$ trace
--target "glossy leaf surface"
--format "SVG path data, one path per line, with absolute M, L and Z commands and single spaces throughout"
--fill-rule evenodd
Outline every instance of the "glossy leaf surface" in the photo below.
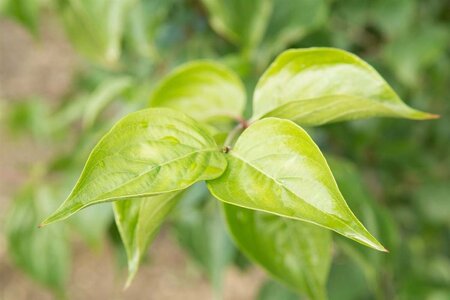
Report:
M 245 104 L 246 96 L 244 87 L 238 76 L 231 70 L 220 64 L 210 61 L 198 61 L 185 64 L 175 70 L 158 85 L 152 95 L 150 101 L 150 106 L 159 107 L 166 107 L 176 109 L 182 111 L 197 120 L 202 121 L 214 120 L 218 117 L 235 118 L 239 118 L 242 114 Z
M 226 166 L 226 161 L 215 142 L 202 125 L 182 113 L 170 109 L 158 108 L 152 108 L 130 114 L 121 120 L 104 136 L 91 153 L 79 180 L 68 198 L 56 212 L 43 222 L 43 225 L 66 218 L 82 208 L 97 203 L 129 198 L 150 196 L 184 189 L 197 181 L 215 178 L 222 174 Z
M 151 197 L 147 197 L 114 202 L 113 205 L 116 224 L 127 253 L 129 274 L 127 285 L 130 284 L 137 271 L 142 258 L 144 257 L 150 244 L 154 239 L 161 225 L 172 209 L 177 203 L 178 198 L 176 196 L 179 192 L 173 192 Z
M 256 87 L 254 97 L 254 119 L 271 116 L 290 119 L 300 124 L 311 126 L 334 122 L 372 117 L 395 117 L 413 119 L 428 119 L 437 117 L 434 115 L 415 110 L 404 104 L 398 96 L 392 89 L 372 67 L 354 55 L 342 50 L 330 48 L 310 48 L 308 49 L 298 49 L 285 51 L 276 59 L 261 78 Z
M 312 299 L 326 299 L 326 281 L 331 261 L 331 232 L 312 224 L 271 214 L 256 211 L 224 203 L 224 209 L 230 232 L 242 251 L 276 278 L 302 294 L 306 294 Z
M 370 247 L 383 251 L 384 249 L 356 218 L 348 207 L 339 190 L 325 159 L 319 149 L 305 131 L 291 121 L 272 118 L 268 118 L 254 123 L 240 136 L 235 145 L 226 156 L 229 165 L 223 175 L 216 179 L 208 182 L 210 190 L 216 198 L 228 203 L 252 209 L 259 210 L 309 222 L 328 228 Z

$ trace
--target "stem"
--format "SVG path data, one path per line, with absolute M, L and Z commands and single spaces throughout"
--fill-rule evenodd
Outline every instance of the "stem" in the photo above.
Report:
M 230 150 L 231 150 L 234 143 L 237 138 L 248 126 L 248 122 L 244 119 L 240 119 L 238 124 L 231 130 L 226 139 L 224 143 L 224 147 L 223 150 L 226 154 Z
M 238 134 L 239 134 L 244 130 L 240 122 L 233 130 L 231 130 L 226 139 L 224 143 L 224 147 L 225 147 L 224 151 L 227 152 L 233 146 L 233 142 L 236 138 Z

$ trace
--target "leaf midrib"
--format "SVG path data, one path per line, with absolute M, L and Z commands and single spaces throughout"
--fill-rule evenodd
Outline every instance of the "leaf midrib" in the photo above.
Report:
M 104 193 L 102 194 L 106 194 L 111 193 L 119 189 L 133 181 L 141 177 L 146 175 L 156 169 L 186 158 L 192 155 L 201 153 L 206 152 L 214 152 L 219 150 L 216 148 L 206 148 L 208 149 L 204 149 L 190 152 L 182 156 L 178 157 L 175 158 L 154 166 L 151 168 L 141 173 L 129 180 L 125 182 L 111 190 Z M 109 199 L 122 198 L 120 197 L 115 197 L 105 198 L 102 200 L 101 196 L 97 196 L 92 203 L 103 202 L 101 201 L 106 201 Z M 127 196 L 122 196 L 125 197 L 134 197 L 134 195 L 125 195 Z M 148 194 L 141 194 L 143 195 L 147 195 L 158 194 L 156 193 L 152 193 Z

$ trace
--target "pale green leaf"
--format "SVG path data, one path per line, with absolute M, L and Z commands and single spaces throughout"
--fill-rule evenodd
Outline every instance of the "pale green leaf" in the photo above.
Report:
M 225 155 L 228 161 L 228 166 L 222 176 L 208 182 L 208 186 L 213 195 L 224 202 L 252 209 L 259 210 L 309 222 L 331 229 L 349 238 L 381 251 L 385 250 L 377 240 L 367 231 L 350 210 L 340 192 L 325 159 L 317 146 L 302 128 L 290 121 L 273 118 L 268 118 L 256 122 L 243 132 L 237 141 L 236 145 Z
M 317 226 L 296 220 L 227 204 L 223 205 L 229 229 L 234 239 L 242 251 L 276 278 L 298 292 L 307 295 L 312 299 L 326 299 L 326 281 L 331 261 L 331 232 Z
M 253 120 L 270 116 L 290 119 L 300 124 L 311 126 L 334 122 L 372 117 L 395 117 L 413 119 L 424 119 L 437 118 L 434 115 L 415 110 L 404 104 L 398 96 L 376 71 L 369 65 L 356 56 L 343 50 L 328 48 L 309 48 L 307 49 L 297 49 L 285 51 L 275 60 L 258 82 L 254 95 L 254 115 Z
M 179 192 L 173 192 L 151 197 L 138 198 L 134 199 L 129 199 L 122 201 L 117 201 L 113 203 L 116 224 L 118 229 L 127 254 L 129 274 L 127 284 L 128 286 L 138 270 L 139 265 L 142 259 L 145 255 L 150 244 L 156 236 L 161 225 L 172 209 L 177 203 L 178 198 L 176 196 Z
M 269 0 L 249 0 L 245 1 L 239 0 L 229 0 L 225 1 L 219 0 L 202 0 L 208 12 L 209 22 L 214 30 L 242 48 L 254 48 L 259 44 L 263 36 L 272 8 L 272 2 Z
M 215 121 L 218 117 L 233 118 L 235 119 L 241 116 L 245 105 L 246 99 L 245 89 L 240 79 L 233 71 L 222 65 L 211 61 L 197 61 L 182 65 L 175 70 L 160 83 L 155 89 L 151 96 L 149 105 L 155 107 L 166 107 L 176 109 L 184 112 L 199 121 Z
M 216 178 L 221 175 L 226 167 L 226 161 L 214 140 L 203 126 L 184 114 L 170 109 L 162 108 L 151 108 L 130 114 L 118 122 L 103 138 L 96 146 L 90 155 L 79 180 L 68 198 L 54 214 L 44 221 L 43 225 L 66 218 L 81 209 L 92 204 L 129 198 L 150 196 L 184 189 L 198 181 Z

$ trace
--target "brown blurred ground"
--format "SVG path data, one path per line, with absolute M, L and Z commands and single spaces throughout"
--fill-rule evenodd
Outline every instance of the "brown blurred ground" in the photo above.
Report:
M 74 243 L 73 250 L 75 254 L 71 279 L 68 293 L 71 299 L 192 299 L 199 300 L 212 298 L 212 292 L 207 282 L 196 267 L 189 261 L 167 232 L 163 231 L 152 247 L 151 263 L 144 265 L 128 290 L 122 291 L 125 275 L 117 272 L 111 248 L 106 242 L 102 248 L 94 254 L 81 243 Z M 40 41 L 33 39 L 24 29 L 7 20 L 0 20 L 0 108 L 8 105 L 9 101 L 20 101 L 20 97 L 41 96 L 55 104 L 69 90 L 73 74 L 79 65 L 79 60 L 65 39 L 57 22 L 49 18 L 42 22 Z M 10 140 L 0 125 L 0 300 L 52 299 L 51 294 L 46 291 L 12 266 L 7 257 L 4 237 L 2 233 L 4 216 L 14 191 L 23 184 L 31 164 L 51 156 L 52 151 L 36 144 L 29 140 Z M 253 269 L 245 273 L 231 268 L 227 274 L 225 284 L 225 299 L 254 299 L 259 286 L 265 275 L 259 270 Z

